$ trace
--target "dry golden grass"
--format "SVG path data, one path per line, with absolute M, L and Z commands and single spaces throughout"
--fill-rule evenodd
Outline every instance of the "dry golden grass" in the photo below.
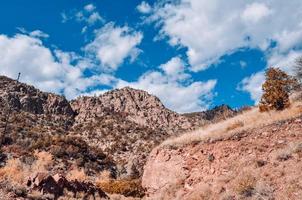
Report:
M 144 195 L 144 190 L 141 185 L 141 181 L 137 179 L 133 180 L 111 180 L 97 181 L 96 184 L 99 187 L 104 191 L 107 193 L 112 194 L 119 194 L 123 195 L 127 197 L 129 196 L 134 197 L 143 197 Z
M 53 165 L 54 162 L 52 154 L 48 153 L 49 152 L 42 151 L 40 152 L 36 151 L 35 150 L 34 155 L 37 159 L 33 165 L 32 164 L 31 171 L 45 172 L 49 171 L 49 167 Z
M 291 158 L 292 158 L 293 154 L 300 154 L 298 155 L 302 156 L 302 142 L 300 141 L 296 141 L 298 142 L 293 142 L 291 143 L 286 147 L 277 151 L 274 156 L 276 160 L 281 161 L 285 161 Z
M 256 182 L 256 178 L 249 174 L 248 174 L 245 176 L 239 177 L 235 183 L 234 185 L 234 189 L 237 194 L 241 195 L 246 196 L 246 197 L 251 196 L 255 189 L 257 181 Z
M 88 179 L 88 178 L 83 169 L 73 168 L 75 169 L 73 169 L 70 171 L 68 173 L 66 177 L 69 180 L 73 180 L 84 181 Z
M 246 111 L 241 114 L 234 117 L 218 123 L 209 125 L 188 133 L 184 133 L 184 134 L 180 136 L 175 138 L 171 138 L 163 142 L 161 146 L 182 146 L 198 142 L 215 141 L 224 139 L 228 138 L 237 133 L 246 130 L 274 123 L 280 121 L 285 120 L 299 116 L 302 114 L 302 102 L 295 100 L 288 109 L 281 111 L 259 112 L 259 109 L 256 107 L 250 110 Z
M 108 180 L 112 179 L 112 174 L 109 170 L 105 170 L 101 172 L 96 179 L 96 182 L 106 181 L 110 181 Z
M 52 155 L 46 152 L 41 151 L 43 152 L 35 152 L 34 154 L 37 160 L 31 165 L 26 165 L 26 164 L 22 162 L 17 158 L 13 158 L 8 160 L 6 165 L 2 168 L 0 168 L 0 180 L 8 180 L 14 184 L 20 184 L 24 185 L 28 179 L 33 173 L 38 172 L 47 172 L 49 167 L 53 164 Z

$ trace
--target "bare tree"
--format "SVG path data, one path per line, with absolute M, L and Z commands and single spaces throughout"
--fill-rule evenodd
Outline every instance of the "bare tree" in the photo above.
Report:
M 295 74 L 296 77 L 299 82 L 302 83 L 302 56 L 297 58 L 294 66 Z

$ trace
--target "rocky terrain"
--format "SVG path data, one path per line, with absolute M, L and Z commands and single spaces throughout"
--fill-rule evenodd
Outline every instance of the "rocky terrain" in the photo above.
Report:
M 277 121 L 264 125 L 232 132 L 231 134 L 221 133 L 226 135 L 216 138 L 210 136 L 204 141 L 185 143 L 182 145 L 171 142 L 167 145 L 161 145 L 153 150 L 145 167 L 142 185 L 147 189 L 147 195 L 146 199 L 179 199 L 190 200 L 194 199 L 214 200 L 218 199 L 225 200 L 250 199 L 280 200 L 282 199 L 299 200 L 302 196 L 302 161 L 302 108 L 300 104 L 295 113 L 291 111 L 289 119 Z
M 39 161 L 38 152 L 45 152 L 52 156 L 52 165 L 46 169 L 50 174 L 61 173 L 65 174 L 75 168 L 89 176 L 93 177 L 105 171 L 111 179 L 139 179 L 143 172 L 143 167 L 151 150 L 170 136 L 174 136 L 184 131 L 192 130 L 202 124 L 210 122 L 200 116 L 194 118 L 179 114 L 165 108 L 158 98 L 140 90 L 136 90 L 128 87 L 108 92 L 98 97 L 80 97 L 70 102 L 63 97 L 55 94 L 43 92 L 33 87 L 2 76 L 0 76 L 0 123 L 2 147 L 1 158 L 1 165 L 5 166 L 8 161 L 20 162 L 26 166 L 30 166 Z M 9 117 L 9 122 L 5 133 L 5 121 Z
M 88 196 L 106 193 L 105 198 L 116 199 L 219 199 L 223 200 L 252 199 L 301 199 L 302 183 L 301 170 L 302 146 L 302 110 L 301 95 L 297 96 L 290 108 L 281 112 L 259 113 L 257 108 L 245 108 L 238 110 L 233 110 L 226 105 L 216 107 L 211 110 L 195 113 L 179 114 L 164 107 L 158 98 L 140 90 L 136 90 L 128 87 L 111 91 L 97 97 L 83 97 L 70 101 L 59 95 L 43 92 L 33 87 L 0 75 L 0 125 L 1 137 L 0 166 L 0 199 L 54 199 L 56 195 L 63 199 L 80 199 Z M 44 174 L 43 179 L 36 183 L 36 190 L 26 186 L 31 177 L 37 177 L 37 174 Z M 5 126 L 6 119 L 10 119 L 6 131 Z M 54 192 L 51 188 L 59 188 L 59 193 Z M 49 191 L 45 197 L 41 191 Z

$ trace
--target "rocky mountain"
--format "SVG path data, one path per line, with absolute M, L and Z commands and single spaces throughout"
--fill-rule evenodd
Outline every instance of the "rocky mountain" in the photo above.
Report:
M 84 121 L 90 121 L 95 119 L 95 118 L 103 116 L 107 113 L 118 113 L 126 119 L 142 126 L 145 126 L 153 129 L 165 131 L 169 133 L 173 133 L 177 132 L 181 130 L 187 130 L 192 127 L 187 118 L 165 108 L 158 98 L 149 94 L 145 91 L 133 89 L 128 87 L 124 88 L 110 91 L 98 97 L 81 97 L 71 102 L 72 107 L 77 114 L 76 121 L 81 124 Z
M 7 101 L 9 107 L 16 111 L 21 111 L 28 112 L 34 114 L 57 115 L 63 115 L 67 117 L 73 117 L 74 113 L 68 101 L 64 97 L 56 95 L 49 93 L 42 92 L 29 85 L 23 84 L 3 76 L 0 76 L 0 92 L 1 90 L 0 97 L 1 105 L 4 105 Z
M 47 168 L 43 170 L 52 175 L 59 173 L 66 175 L 76 169 L 81 170 L 94 181 L 101 173 L 107 173 L 110 178 L 121 180 L 135 180 L 132 184 L 140 183 L 140 179 L 143 173 L 143 168 L 152 149 L 170 137 L 174 137 L 184 132 L 193 130 L 214 120 L 220 121 L 237 113 L 226 106 L 218 107 L 211 111 L 182 115 L 165 108 L 158 98 L 143 91 L 127 87 L 110 91 L 97 97 L 82 97 L 69 101 L 62 96 L 50 93 L 43 92 L 29 85 L 21 83 L 0 75 L 0 126 L 2 145 L 0 156 L 0 165 L 5 166 L 7 162 L 21 162 L 26 168 L 26 172 L 32 171 L 34 163 L 40 163 L 39 152 L 50 156 L 52 161 Z M 4 134 L 4 128 L 6 119 L 11 111 L 6 134 Z M 0 181 L 0 185 L 7 185 L 7 182 Z M 139 184 L 138 191 L 142 190 Z M 110 185 L 105 187 L 112 188 Z
M 128 87 L 111 91 L 104 94 L 98 97 L 80 97 L 70 102 L 63 97 L 55 94 L 43 92 L 31 86 L 16 81 L 0 75 L 0 116 L 1 120 L 0 125 L 1 132 L 4 131 L 5 120 L 11 108 L 12 113 L 9 123 L 7 134 L 3 136 L 3 140 L 6 145 L 5 148 L 23 149 L 25 151 L 7 152 L 9 156 L 17 156 L 22 154 L 27 151 L 30 152 L 45 150 L 59 156 L 58 159 L 66 159 L 64 166 L 66 169 L 76 162 L 78 166 L 84 166 L 83 157 L 74 155 L 71 161 L 67 157 L 76 152 L 87 151 L 82 154 L 91 154 L 96 151 L 101 152 L 105 155 L 99 160 L 111 160 L 108 167 L 113 177 L 140 177 L 147 157 L 153 148 L 169 137 L 183 131 L 192 130 L 198 123 L 193 125 L 191 119 L 165 108 L 158 98 L 141 90 L 136 90 Z M 65 152 L 58 149 L 59 145 L 65 146 L 70 152 Z M 94 174 L 106 166 L 99 168 L 95 166 L 92 170 Z M 97 165 L 98 162 L 92 161 L 91 165 Z M 204 122 L 203 118 L 197 121 Z M 88 170 L 88 166 L 83 167 Z
M 203 122 L 207 123 L 209 122 L 211 123 L 216 122 L 227 119 L 228 118 L 233 117 L 239 113 L 241 111 L 234 110 L 230 107 L 227 105 L 219 105 L 221 106 L 217 106 L 212 109 L 200 112 L 188 113 L 182 115 L 192 120 L 190 121 L 193 122 L 201 122 L 202 120 L 206 120 Z

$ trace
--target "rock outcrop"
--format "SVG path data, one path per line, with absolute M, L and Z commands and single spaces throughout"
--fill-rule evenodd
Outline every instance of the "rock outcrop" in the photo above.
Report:
M 32 86 L 31 86 L 15 81 L 3 76 L 0 76 L 0 98 L 2 103 L 7 103 L 12 109 L 16 111 L 20 111 L 29 112 L 35 114 L 44 114 L 65 115 L 71 117 L 75 114 L 74 113 L 68 101 L 62 96 L 42 92 Z
M 104 191 L 94 185 L 90 182 L 83 182 L 76 180 L 67 180 L 67 178 L 62 175 L 58 174 L 54 175 L 54 176 L 44 173 L 38 173 L 32 177 L 29 178 L 27 182 L 27 187 L 31 190 L 35 190 L 41 193 L 41 195 L 49 194 L 52 195 L 54 200 L 56 200 L 60 197 L 64 195 L 64 189 L 73 193 L 73 197 L 75 198 L 77 197 L 77 193 L 84 193 L 84 195 L 83 199 L 87 199 L 91 196 L 92 196 L 94 200 L 97 194 L 100 199 L 109 199 L 109 198 Z
M 191 129 L 192 125 L 187 118 L 164 107 L 164 106 L 157 97 L 151 95 L 144 91 L 126 87 L 124 88 L 110 91 L 98 97 L 81 97 L 76 100 L 72 101 L 71 105 L 77 113 L 76 121 L 80 123 L 85 121 L 89 121 L 94 120 L 98 117 L 101 117 L 109 113 L 119 113 L 126 119 L 142 126 L 145 126 L 153 129 L 162 130 L 171 133 L 171 134 L 182 130 L 186 130 Z
M 212 123 L 227 119 L 233 117 L 239 113 L 241 112 L 239 111 L 233 110 L 232 108 L 227 105 L 220 105 L 222 106 L 217 106 L 212 109 L 206 111 L 190 113 L 183 114 L 183 115 L 191 120 L 191 122 L 199 123 L 201 122 L 208 123 Z M 204 124 L 199 124 L 202 125 Z

